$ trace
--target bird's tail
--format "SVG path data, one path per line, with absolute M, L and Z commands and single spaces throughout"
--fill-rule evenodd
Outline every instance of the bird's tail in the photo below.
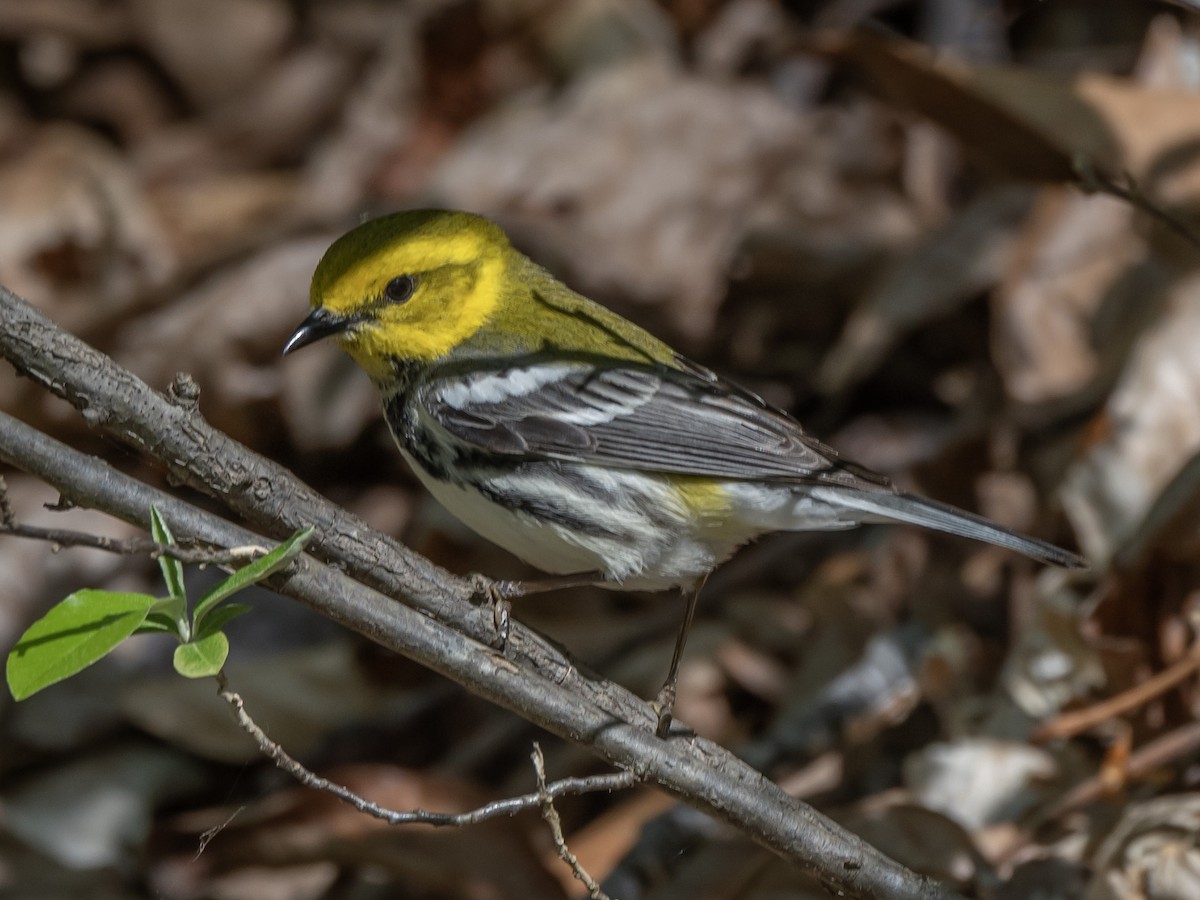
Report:
M 838 487 L 835 502 L 844 507 L 852 507 L 864 514 L 864 521 L 878 521 L 910 523 L 992 544 L 1012 550 L 1044 563 L 1070 568 L 1085 568 L 1089 565 L 1083 557 L 1044 541 L 1008 530 L 982 517 L 943 503 L 909 494 Z

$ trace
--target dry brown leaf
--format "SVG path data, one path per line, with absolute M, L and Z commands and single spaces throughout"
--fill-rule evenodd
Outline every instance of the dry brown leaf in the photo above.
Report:
M 172 99 L 161 82 L 145 66 L 125 57 L 101 61 L 89 67 L 86 77 L 74 81 L 64 89 L 61 104 L 64 114 L 84 121 L 103 123 L 115 131 L 122 145 L 129 147 L 140 144 L 165 127 L 175 113 Z
M 1188 900 L 1200 895 L 1200 795 L 1192 793 L 1162 797 L 1128 806 L 1116 826 L 1100 846 L 1094 859 L 1094 874 L 1086 894 L 1086 900 Z
M 715 11 L 714 21 L 696 37 L 694 52 L 697 69 L 710 76 L 732 77 L 750 61 L 761 55 L 765 46 L 780 51 L 787 40 L 789 25 L 786 11 L 781 5 L 767 0 L 736 0 L 722 4 Z
M 1083 896 L 1091 873 L 1086 866 L 1073 857 L 1078 856 L 1067 848 L 1053 847 L 1046 855 L 1026 860 L 1014 867 L 1009 878 L 997 889 L 996 900 L 1028 900 L 1032 897 L 1074 898 Z
M 130 41 L 131 23 L 127 6 L 100 0 L 39 0 L 35 4 L 22 0 L 0 0 L 0 32 L 19 40 L 48 34 L 63 38 L 80 49 L 93 49 L 112 46 Z
M 1042 718 L 1055 714 L 1071 702 L 1086 696 L 1105 682 L 1105 673 L 1095 646 L 1081 634 L 1081 611 L 1084 602 L 1064 585 L 1061 572 L 1047 571 L 1039 577 L 1037 602 L 1029 621 L 1023 624 L 1005 662 L 1002 677 L 1003 686 L 1010 699 L 1029 717 Z
M 646 0 L 575 0 L 569 3 L 546 3 L 537 16 L 531 16 L 544 52 L 548 55 L 555 70 L 568 78 L 575 78 L 590 70 L 596 70 L 640 56 L 676 59 L 680 52 L 680 39 L 660 5 Z
M 147 199 L 157 211 L 164 225 L 164 235 L 177 255 L 182 268 L 194 272 L 224 255 L 258 243 L 263 231 L 278 223 L 296 202 L 298 185 L 295 175 L 258 170 L 237 174 L 214 175 L 167 181 L 149 190 Z
M 1116 564 L 1122 568 L 1130 568 L 1156 557 L 1165 557 L 1189 564 L 1200 558 L 1200 452 L 1190 458 L 1161 492 L 1144 516 L 1135 532 L 1125 543 L 1115 557 Z
M 707 334 L 724 290 L 729 266 L 751 215 L 765 208 L 783 173 L 798 162 L 806 131 L 800 118 L 766 92 L 747 85 L 710 82 L 686 76 L 656 60 L 608 69 L 579 83 L 559 102 L 504 109 L 466 135 L 433 176 L 429 188 L 449 205 L 485 211 L 528 226 L 567 260 L 574 284 L 584 292 L 668 304 L 673 325 L 692 338 Z
M 1010 175 L 1043 180 L 1070 180 L 1076 172 L 1071 156 L 1076 152 L 1089 159 L 1097 170 L 1111 173 L 1119 170 L 1115 145 L 1103 123 L 1066 91 L 1060 79 L 1029 70 L 972 67 L 956 59 L 936 56 L 926 47 L 905 41 L 862 32 L 821 42 L 817 45 L 860 68 L 871 80 L 873 86 L 894 103 L 927 116 L 957 136 L 967 148 Z M 1069 142 L 1060 139 L 1065 133 L 1073 136 Z
M 868 798 L 849 811 L 837 816 L 839 822 L 891 857 L 914 869 L 949 883 L 965 886 L 974 882 L 987 867 L 970 835 L 953 818 L 916 804 L 902 791 L 896 790 Z
M 770 900 L 826 900 L 831 895 L 818 881 L 782 861 L 765 849 L 736 836 L 727 836 L 717 832 L 676 858 L 669 859 L 665 870 L 640 873 L 639 890 L 631 893 L 646 900 Z M 680 852 L 674 847 L 668 845 L 659 852 Z
M 1148 89 L 1129 81 L 1090 73 L 1080 76 L 1072 86 L 1079 98 L 1099 113 L 1118 137 L 1120 173 L 1132 176 L 1142 191 L 1161 201 L 1176 203 L 1195 200 L 1200 192 L 1200 166 L 1196 162 L 1200 139 L 1200 94 L 1189 90 Z
M 926 322 L 947 315 L 999 280 L 1011 260 L 1014 228 L 1029 209 L 1031 198 L 1029 190 L 1016 185 L 984 194 L 902 256 L 859 303 L 835 345 L 827 353 L 817 374 L 817 389 L 832 394 L 843 392 L 869 375 L 888 355 L 896 343 Z
M 1128 332 L 1118 335 L 1097 334 L 1095 322 L 1102 309 L 1113 307 L 1119 316 L 1123 307 L 1142 302 L 1131 293 L 1136 284 L 1125 277 L 1146 258 L 1146 242 L 1132 230 L 1135 213 L 1128 205 L 1109 197 L 1084 197 L 1064 189 L 1049 189 L 1041 195 L 994 299 L 993 354 L 1010 396 L 1025 406 L 1050 408 L 1088 399 L 1101 376 L 1111 377 L 1121 358 L 1120 345 L 1129 340 Z
M 146 288 L 163 282 L 176 266 L 173 255 L 161 238 L 157 216 L 144 200 L 141 186 L 125 158 L 106 142 L 87 131 L 70 125 L 55 125 L 44 127 L 17 157 L 0 163 L 0 268 L 0 283 L 50 312 L 61 326 L 70 330 L 82 328 L 96 313 L 96 304 L 112 311 Z
M 1135 79 L 1148 87 L 1194 91 L 1200 84 L 1200 75 L 1195 68 L 1195 39 L 1189 34 L 1185 34 L 1180 19 L 1168 14 L 1160 14 L 1153 19 L 1147 28 L 1142 49 L 1134 74 Z
M 904 763 L 904 778 L 906 786 L 923 806 L 941 812 L 970 830 L 995 822 L 1012 821 L 1045 796 L 1048 782 L 1057 775 L 1057 766 L 1050 753 L 1021 742 L 978 737 L 961 739 L 953 742 L 929 744 L 907 757 Z
M 1200 449 L 1200 353 L 1200 274 L 1192 274 L 1170 286 L 1164 316 L 1140 338 L 1104 413 L 1112 424 L 1110 434 L 1092 445 L 1069 470 L 1062 489 L 1062 502 L 1088 557 L 1101 566 L 1130 538 L 1172 479 Z
M 1089 161 L 1096 171 L 1112 175 L 1121 171 L 1116 139 L 1100 116 L 1075 96 L 1064 79 L 1030 70 L 973 67 L 954 59 L 936 57 L 930 50 L 915 43 L 859 32 L 848 36 L 822 40 L 817 46 L 851 63 L 869 77 L 872 85 L 893 103 L 925 115 L 957 137 L 967 149 L 989 166 L 1017 178 L 1057 181 L 1074 180 L 1076 154 Z
M 307 46 L 282 57 L 234 101 L 226 104 L 212 117 L 212 139 L 225 146 L 241 165 L 259 165 L 296 158 L 298 148 L 308 147 L 318 135 L 318 128 L 345 103 L 346 97 L 352 90 L 352 62 L 345 53 L 324 46 Z
M 310 149 L 298 198 L 303 210 L 311 216 L 349 226 L 348 217 L 360 212 L 370 185 L 374 183 L 385 160 L 408 142 L 418 139 L 419 109 L 422 88 L 418 29 L 419 21 L 416 11 L 406 5 L 392 6 L 382 23 L 373 16 L 366 21 L 370 30 L 361 38 L 370 40 L 376 59 L 343 97 L 341 118 L 336 127 Z
M 282 48 L 295 25 L 292 9 L 284 0 L 256 0 L 252 4 L 236 0 L 208 0 L 198 3 L 187 0 L 131 0 L 131 14 L 135 30 L 153 54 L 196 101 L 206 106 L 225 100 L 242 90 L 264 71 L 267 65 Z
M 147 878 L 158 896 L 175 900 L 318 900 L 328 897 L 341 875 L 339 867 L 331 862 L 319 862 L 286 866 L 263 866 L 245 865 L 226 871 L 214 873 L 197 871 L 194 855 L 189 857 L 183 855 L 156 862 L 150 868 Z
M 1195 196 L 1200 188 L 1200 166 L 1194 165 L 1196 143 L 1200 140 L 1200 95 L 1188 90 L 1150 89 L 1130 80 L 1087 71 L 1070 79 L 1029 69 L 1001 67 L 972 67 L 955 59 L 937 57 L 920 45 L 860 32 L 851 36 L 825 41 L 822 45 L 869 75 L 875 87 L 895 103 L 925 115 L 959 138 L 970 153 L 1008 176 L 1032 180 L 1075 181 L 1090 171 L 1116 182 L 1130 174 L 1149 195 L 1171 201 Z
M 237 94 L 203 116 L 185 119 L 153 134 L 134 148 L 134 155 L 147 180 L 169 191 L 186 191 L 239 178 L 249 184 L 284 178 L 275 168 L 281 163 L 293 166 L 318 137 L 317 132 L 345 103 L 347 94 L 353 93 L 352 62 L 345 53 L 323 47 L 301 47 L 274 62 L 268 70 Z
M 195 792 L 204 781 L 203 767 L 195 761 L 166 748 L 133 744 L 108 748 L 25 778 L 5 791 L 4 827 L 66 867 L 92 869 L 121 868 L 134 864 L 135 849 L 147 838 L 157 805 Z
M 788 683 L 788 674 L 785 668 L 759 648 L 737 639 L 728 639 L 717 647 L 716 659 L 726 672 L 731 682 L 741 689 L 763 699 L 778 702 L 784 698 Z
M 250 443 L 266 440 L 274 424 L 262 414 L 279 398 L 292 364 L 280 365 L 279 356 L 283 343 L 307 310 L 308 287 L 313 269 L 330 241 L 326 236 L 281 243 L 241 263 L 220 269 L 208 280 L 154 312 L 130 322 L 116 335 L 112 355 L 158 390 L 166 387 L 178 371 L 190 372 L 201 389 L 199 405 L 214 426 Z

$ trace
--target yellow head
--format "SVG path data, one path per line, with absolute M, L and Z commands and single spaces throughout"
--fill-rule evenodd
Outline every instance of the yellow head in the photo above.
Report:
M 311 287 L 311 312 L 284 347 L 285 354 L 325 337 L 334 336 L 341 347 L 378 382 L 391 376 L 391 360 L 433 360 L 443 357 L 481 329 L 501 302 L 509 259 L 515 253 L 503 231 L 489 220 L 467 213 L 419 209 L 386 216 L 365 223 L 338 239 L 323 256 L 315 271 Z

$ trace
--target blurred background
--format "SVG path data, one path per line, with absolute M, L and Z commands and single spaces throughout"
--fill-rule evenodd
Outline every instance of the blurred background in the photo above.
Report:
M 367 379 L 330 345 L 280 361 L 280 347 L 305 313 L 311 269 L 334 237 L 370 215 L 415 205 L 463 208 L 495 217 L 522 249 L 568 282 L 797 415 L 815 435 L 904 485 L 1085 552 L 1095 569 L 1070 576 L 982 546 L 901 527 L 769 538 L 744 551 L 708 583 L 683 667 L 678 717 L 907 864 L 984 897 L 1200 897 L 1200 649 L 1200 255 L 1194 234 L 1200 191 L 1200 15 L 1191 2 L 962 0 L 0 0 L 0 281 L 161 390 L 179 370 L 192 373 L 208 420 L 453 572 L 517 576 L 521 565 L 460 527 L 420 490 L 392 448 Z M 257 755 L 208 684 L 172 675 L 169 640 L 145 636 L 86 672 L 19 705 L 0 696 L 0 894 L 3 898 L 559 898 L 579 893 L 537 815 L 457 831 L 386 827 L 296 785 Z M 530 742 L 541 740 L 551 778 L 604 771 L 593 757 L 262 590 L 254 613 L 231 625 L 230 678 L 267 732 L 313 768 L 387 806 L 456 811 L 533 788 Z M 585 867 L 623 899 L 824 897 L 823 891 L 748 842 L 673 810 L 668 798 L 647 789 L 560 802 L 567 842 Z M 519 601 L 515 614 L 601 673 L 648 697 L 662 681 L 682 607 L 678 599 L 579 590 Z M 158 589 L 153 562 L 0 539 L 0 649 L 72 589 Z M 0 401 L 6 411 L 151 483 L 166 483 L 158 467 L 91 432 L 74 410 L 4 367 Z M 5 473 L 18 519 L 125 537 L 135 530 L 95 513 L 47 511 L 55 492 L 19 473 Z M 1092 191 L 1106 181 L 1132 194 L 1133 203 Z M 196 589 L 218 576 L 189 568 Z

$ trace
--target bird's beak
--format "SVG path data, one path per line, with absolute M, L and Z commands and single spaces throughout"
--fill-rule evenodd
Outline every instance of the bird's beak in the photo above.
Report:
M 360 321 L 358 317 L 350 316 L 339 316 L 321 308 L 316 308 L 303 320 L 284 346 L 282 353 L 285 355 L 324 338 L 343 333 Z

